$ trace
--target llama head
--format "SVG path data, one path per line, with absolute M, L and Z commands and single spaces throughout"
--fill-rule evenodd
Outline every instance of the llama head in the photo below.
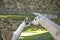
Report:
M 34 19 L 31 23 L 33 25 L 38 25 L 40 20 L 40 16 L 41 17 L 43 16 L 39 13 L 33 13 L 36 17 Z
M 25 21 L 26 26 L 30 26 L 30 22 L 27 16 L 24 21 Z

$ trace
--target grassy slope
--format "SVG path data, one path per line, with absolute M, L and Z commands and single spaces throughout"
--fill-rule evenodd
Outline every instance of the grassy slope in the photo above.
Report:
M 11 19 L 20 20 L 24 20 L 25 17 L 27 17 L 31 20 L 35 17 L 31 15 L 0 15 L 0 18 L 4 18 Z
M 32 35 L 33 32 L 31 32 L 29 33 L 29 32 L 26 32 L 25 34 L 24 33 L 22 33 L 23 36 L 19 37 L 19 40 L 36 40 L 39 39 L 39 40 L 53 40 L 53 38 L 51 36 L 48 32 L 43 32 L 43 31 L 35 32 L 34 35 Z M 27 36 L 27 34 L 31 34 L 31 36 L 30 35 Z M 41 32 L 43 32 L 42 34 Z M 40 33 L 39 32 L 40 32 Z M 36 34 L 35 33 L 36 33 Z M 24 36 L 25 35 L 25 36 Z
M 19 37 L 19 40 L 37 40 L 39 37 L 39 40 L 41 39 L 42 40 L 54 40 L 50 34 L 45 30 L 47 29 L 36 27 L 32 26 L 34 27 L 25 28 L 21 35 L 21 37 Z M 41 38 L 40 39 L 40 37 L 41 37 Z M 46 37 L 46 38 L 45 39 L 45 37 Z
M 41 38 L 41 40 L 49 40 L 53 40 L 53 39 L 50 35 L 49 33 L 42 33 L 44 34 L 40 34 L 29 36 L 20 36 L 24 38 L 18 39 L 20 40 L 37 40 L 38 38 L 36 37 L 40 36 Z M 48 37 L 43 39 L 42 36 L 46 36 Z M 40 40 L 40 39 L 39 38 L 39 40 Z

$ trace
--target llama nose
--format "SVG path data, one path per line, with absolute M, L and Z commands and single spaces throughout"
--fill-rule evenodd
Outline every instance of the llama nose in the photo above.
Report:
M 28 22 L 25 24 L 30 24 Z

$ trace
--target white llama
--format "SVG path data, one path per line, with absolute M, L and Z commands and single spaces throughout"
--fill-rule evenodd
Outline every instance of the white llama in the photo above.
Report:
M 11 40 L 18 40 L 18 39 L 22 32 L 25 27 L 30 26 L 30 24 L 28 18 L 26 18 L 20 25 L 17 30 L 13 33 L 13 36 Z
M 36 17 L 34 19 L 31 23 L 32 25 L 36 25 L 41 24 L 41 26 L 43 26 L 46 30 L 47 28 L 47 30 L 52 36 L 55 40 L 60 40 L 60 26 L 56 24 L 47 18 L 42 15 L 43 14 L 37 13 L 33 13 Z
M 22 32 L 25 27 L 30 26 L 30 24 L 28 18 L 24 18 L 26 19 L 21 23 L 16 31 L 12 32 L 7 31 L 6 29 L 0 30 L 0 40 L 18 40 L 18 39 Z

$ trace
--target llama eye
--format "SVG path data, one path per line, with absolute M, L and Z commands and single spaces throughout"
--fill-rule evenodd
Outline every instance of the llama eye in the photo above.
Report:
M 28 19 L 27 21 L 29 21 Z

